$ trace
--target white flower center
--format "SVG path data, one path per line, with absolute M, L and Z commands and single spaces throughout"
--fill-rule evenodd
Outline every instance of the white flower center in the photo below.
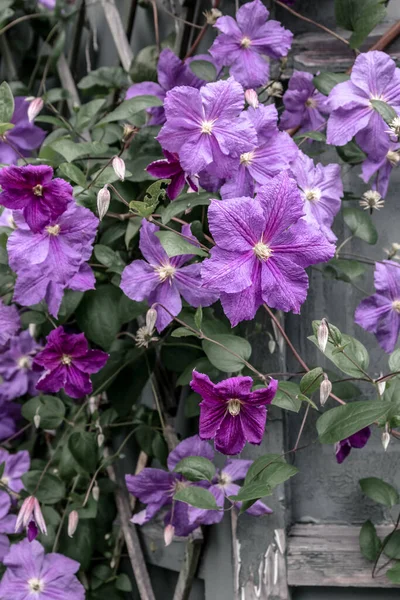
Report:
M 41 580 L 37 578 L 32 578 L 28 580 L 29 591 L 38 594 L 44 591 L 44 582 Z
M 163 282 L 169 279 L 171 279 L 172 280 L 175 274 L 176 270 L 172 265 L 169 264 L 155 268 L 155 271 L 158 275 L 160 281 Z
M 305 105 L 306 107 L 311 108 L 317 108 L 317 100 L 314 98 L 310 97 L 306 100 Z
M 305 189 L 304 192 L 305 199 L 311 202 L 317 202 L 320 200 L 321 196 L 321 190 L 317 188 L 313 188 L 315 189 Z
M 56 224 L 57 225 L 48 226 L 45 228 L 47 232 L 51 235 L 56 236 L 60 233 L 60 225 Z
M 208 121 L 202 121 L 201 126 L 201 133 L 208 134 L 206 135 L 211 135 L 215 121 L 216 120 L 210 120 Z
M 72 357 L 68 355 L 64 354 L 63 354 L 61 358 L 61 363 L 64 365 L 69 366 L 72 362 Z
M 260 241 L 253 248 L 253 250 L 258 259 L 265 261 L 273 254 L 273 251 L 264 242 Z
M 4 484 L 4 485 L 8 487 L 9 481 L 9 477 L 4 475 L 0 478 L 0 482 Z
M 230 475 L 225 472 L 222 471 L 218 479 L 218 485 L 222 488 L 232 483 L 232 479 Z
M 26 368 L 30 368 L 31 364 L 31 360 L 29 356 L 23 356 L 18 359 L 17 364 L 20 369 Z
M 229 412 L 231 416 L 235 416 L 239 415 L 241 408 L 241 404 L 240 400 L 236 399 L 230 399 L 228 402 L 228 412 Z
M 394 300 L 392 304 L 392 308 L 398 313 L 400 313 L 400 300 Z
M 251 39 L 249 37 L 245 36 L 246 37 L 243 37 L 240 43 L 241 47 L 246 49 L 250 47 L 252 43 Z
M 241 154 L 240 159 L 240 164 L 243 164 L 244 166 L 248 166 L 252 163 L 254 156 L 254 151 L 249 151 L 251 152 L 248 152 Z
M 42 197 L 43 193 L 43 186 L 39 184 L 38 184 L 32 188 L 33 194 L 38 197 Z
M 399 166 L 398 165 L 400 161 L 400 155 L 396 152 L 391 150 L 387 153 L 386 157 L 387 159 L 393 167 Z

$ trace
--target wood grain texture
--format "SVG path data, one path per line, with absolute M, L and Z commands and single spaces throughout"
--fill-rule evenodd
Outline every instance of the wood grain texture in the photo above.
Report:
M 119 56 L 122 65 L 125 70 L 129 71 L 133 58 L 133 53 L 126 35 L 124 26 L 122 22 L 120 14 L 114 0 L 102 0 L 102 4 L 105 16 Z
M 289 586 L 326 586 L 384 588 L 399 588 L 388 580 L 385 574 L 390 565 L 383 568 L 375 579 L 371 577 L 372 563 L 362 557 L 359 546 L 359 537 L 360 527 L 348 525 L 307 525 L 297 524 L 289 531 L 287 559 L 288 580 Z M 383 538 L 392 530 L 392 526 L 378 526 L 377 530 L 379 537 Z M 384 556 L 380 564 L 385 562 Z

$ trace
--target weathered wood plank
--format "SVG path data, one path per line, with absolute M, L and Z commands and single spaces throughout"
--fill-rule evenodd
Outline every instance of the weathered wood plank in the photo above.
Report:
M 379 573 L 377 577 L 371 578 L 372 564 L 362 557 L 359 546 L 359 537 L 360 527 L 347 525 L 305 525 L 297 524 L 290 530 L 288 538 L 287 566 L 288 574 L 288 582 L 290 586 L 325 586 L 348 587 L 387 588 L 399 588 L 388 580 L 385 574 L 390 565 L 386 565 Z M 377 531 L 379 536 L 383 538 L 392 530 L 392 526 L 378 526 Z M 387 560 L 384 556 L 379 564 L 384 564 Z
M 126 35 L 124 26 L 119 12 L 114 0 L 102 0 L 102 4 L 105 16 L 109 27 L 123 68 L 128 72 L 130 68 L 133 58 L 133 53 Z

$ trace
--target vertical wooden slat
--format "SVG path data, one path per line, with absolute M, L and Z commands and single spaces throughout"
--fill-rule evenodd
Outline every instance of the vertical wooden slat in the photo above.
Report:
M 133 53 L 126 35 L 124 26 L 122 22 L 120 14 L 114 0 L 102 0 L 102 4 L 105 16 L 119 56 L 123 68 L 128 72 L 130 68 L 133 58 Z

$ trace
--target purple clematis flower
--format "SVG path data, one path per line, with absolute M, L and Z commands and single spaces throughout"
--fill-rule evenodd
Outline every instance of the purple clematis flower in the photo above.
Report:
M 3 191 L 0 195 L 0 203 L 6 207 L 15 210 L 22 210 L 27 224 L 32 231 L 39 232 L 62 214 L 73 199 L 71 185 L 62 179 L 53 179 L 53 168 L 43 165 L 28 165 L 23 167 L 11 166 L 0 169 L 0 185 Z
M 27 393 L 33 395 L 37 394 L 35 386 L 40 376 L 40 372 L 32 370 L 32 366 L 34 355 L 42 348 L 27 331 L 24 331 L 10 339 L 9 348 L 0 354 L 0 371 L 3 381 L 0 385 L 0 400 L 5 401 L 9 401 L 20 397 Z
M 202 281 L 205 288 L 221 292 L 220 298 L 225 313 L 233 326 L 243 320 L 251 320 L 255 315 L 257 310 L 264 302 L 277 310 L 300 312 L 300 307 L 307 295 L 308 279 L 304 268 L 316 263 L 326 261 L 333 257 L 335 249 L 320 232 L 304 221 L 304 204 L 295 183 L 286 172 L 271 180 L 270 184 L 260 187 L 255 200 L 246 197 L 223 201 L 213 200 L 208 211 L 209 225 L 216 244 L 211 251 L 211 258 L 203 261 L 202 268 Z
M 364 447 L 367 443 L 371 434 L 371 430 L 368 426 L 349 437 L 339 442 L 335 445 L 335 453 L 337 461 L 340 465 L 350 453 L 352 448 L 356 448 L 360 449 Z
M 0 442 L 7 439 L 16 433 L 17 429 L 17 422 L 21 415 L 21 410 L 20 405 L 6 402 L 0 402 Z
M 9 539 L 6 534 L 12 534 L 15 532 L 16 516 L 9 514 L 11 506 L 11 499 L 9 495 L 4 491 L 0 491 L 0 561 L 3 562 L 4 556 L 8 553 L 10 545 Z
M 15 305 L 5 306 L 0 299 L 0 347 L 5 345 L 12 336 L 20 329 L 21 325 L 19 314 L 17 309 Z
M 36 389 L 48 392 L 58 392 L 62 387 L 71 398 L 79 398 L 92 392 L 92 383 L 90 379 L 90 374 L 96 373 L 103 368 L 108 359 L 109 355 L 101 350 L 90 350 L 84 334 L 67 334 L 63 327 L 57 327 L 47 337 L 47 343 L 44 349 L 35 356 L 34 364 L 44 367 L 46 371 L 36 385 Z
M 120 287 L 129 298 L 136 301 L 148 300 L 149 305 L 160 303 L 156 306 L 157 314 L 156 328 L 160 333 L 182 309 L 181 295 L 192 307 L 208 306 L 217 300 L 218 294 L 209 291 L 202 288 L 200 279 L 201 267 L 200 263 L 185 265 L 195 255 L 182 255 L 169 258 L 155 233 L 160 229 L 143 218 L 140 235 L 140 249 L 145 260 L 135 260 L 123 270 Z M 192 236 L 189 225 L 183 227 L 182 232 L 185 236 L 193 239 L 197 245 L 197 240 Z
M 145 95 L 155 96 L 164 101 L 167 92 L 178 86 L 188 86 L 199 89 L 205 82 L 197 77 L 187 64 L 181 61 L 171 50 L 167 48 L 162 51 L 159 57 L 157 69 L 158 79 L 158 83 L 147 81 L 132 85 L 127 91 L 125 99 L 129 99 L 135 97 Z M 147 112 L 151 115 L 148 125 L 162 125 L 165 121 L 165 117 L 164 106 L 149 108 Z
M 244 107 L 244 96 L 243 87 L 232 78 L 205 85 L 199 90 L 185 86 L 176 88 L 168 92 L 164 104 L 167 120 L 157 138 L 164 149 L 178 154 L 183 170 L 190 175 L 196 175 L 214 161 L 216 174 L 222 178 L 230 175 L 232 159 L 252 149 L 257 141 L 256 132 L 241 112 Z
M 85 600 L 85 589 L 75 575 L 80 567 L 79 563 L 58 553 L 52 553 L 46 554 L 41 544 L 36 541 L 29 543 L 27 539 L 13 545 L 4 560 L 4 564 L 7 568 L 0 584 L 0 600 L 10 599 L 17 600 Z
M 175 200 L 179 195 L 184 187 L 185 183 L 190 186 L 191 191 L 198 192 L 198 187 L 196 178 L 186 173 L 182 168 L 177 154 L 163 150 L 163 152 L 165 159 L 155 161 L 148 165 L 146 171 L 154 177 L 161 179 L 169 179 L 171 180 L 167 188 L 167 195 L 171 201 Z
M 328 98 L 316 90 L 313 83 L 313 75 L 307 72 L 295 71 L 290 79 L 288 88 L 283 97 L 283 101 L 285 109 L 281 116 L 280 124 L 282 129 L 299 128 L 299 132 L 308 132 L 321 129 L 327 118 L 323 115 L 329 114 L 328 102 Z
M 290 163 L 294 160 L 298 153 L 298 147 L 287 133 L 279 131 L 277 125 L 277 111 L 274 105 L 265 106 L 261 105 L 257 108 L 249 108 L 244 114 L 249 124 L 253 126 L 257 133 L 258 143 L 249 151 L 242 154 L 235 162 L 236 170 L 232 178 L 228 180 L 221 189 L 221 195 L 223 199 L 236 198 L 242 196 L 252 197 L 258 186 L 268 183 L 273 176 L 289 168 Z
M 213 384 L 207 375 L 193 370 L 193 377 L 190 385 L 195 392 L 201 395 L 203 399 L 200 405 L 200 415 L 199 434 L 202 439 L 215 439 L 215 448 L 224 454 L 235 455 L 241 452 L 247 441 L 253 444 L 260 444 L 264 434 L 267 416 L 266 405 L 271 403 L 277 391 L 278 382 L 272 378 L 267 388 L 259 389 L 253 392 L 251 390 L 253 382 L 251 377 L 235 377 L 227 379 L 217 384 Z
M 301 152 L 299 152 L 298 156 L 291 166 L 292 173 L 297 183 L 304 203 L 305 219 L 309 224 L 318 227 L 328 240 L 334 243 L 337 239 L 331 229 L 334 218 L 340 209 L 343 192 L 343 186 L 341 178 L 341 170 L 339 164 L 330 164 L 326 166 L 319 164 L 315 165 L 313 160 Z
M 145 468 L 137 475 L 126 475 L 126 484 L 130 493 L 146 504 L 146 508 L 133 516 L 132 522 L 141 525 L 148 522 L 164 507 L 173 505 L 173 509 L 165 516 L 165 524 L 171 524 L 174 528 L 177 536 L 186 536 L 200 524 L 210 524 L 222 520 L 218 511 L 204 511 L 179 501 L 173 501 L 173 496 L 179 489 L 193 485 L 209 486 L 208 482 L 200 482 L 194 483 L 187 481 L 179 474 L 174 472 L 176 465 L 184 458 L 192 456 L 200 456 L 212 460 L 214 456 L 214 451 L 208 443 L 202 440 L 196 435 L 182 441 L 169 455 L 167 461 L 168 471 L 152 468 Z
M 370 100 L 381 100 L 390 105 L 400 115 L 400 69 L 396 68 L 396 64 L 386 53 L 378 51 L 372 51 L 358 55 L 353 67 L 350 80 L 336 85 L 331 92 L 328 99 L 330 111 L 327 128 L 327 140 L 329 144 L 341 146 L 347 143 L 355 136 L 358 144 L 368 155 L 371 160 L 378 161 L 386 156 L 389 138 L 386 124 L 380 115 L 373 107 Z
M 21 451 L 11 454 L 6 450 L 0 448 L 0 465 L 4 464 L 4 469 L 1 480 L 8 488 L 17 493 L 24 489 L 21 477 L 30 469 L 30 457 L 28 451 Z
M 387 154 L 379 161 L 373 161 L 367 158 L 362 164 L 362 178 L 366 183 L 375 175 L 372 188 L 378 191 L 381 196 L 385 197 L 387 193 L 389 184 L 390 176 L 393 168 L 399 166 L 400 160 L 400 144 L 397 142 L 391 142 L 388 140 L 389 144 Z
M 398 337 L 400 329 L 400 266 L 390 261 L 384 261 L 380 263 L 376 262 L 375 269 L 374 280 L 376 292 L 375 294 L 363 300 L 358 306 L 355 312 L 355 322 L 368 332 L 374 333 L 380 345 L 386 352 L 390 353 L 394 350 Z
M 14 99 L 15 103 L 14 112 L 10 122 L 14 124 L 14 128 L 9 130 L 4 134 L 5 138 L 10 142 L 11 146 L 4 141 L 0 141 L 0 163 L 7 165 L 17 164 L 19 157 L 17 150 L 24 156 L 30 156 L 33 150 L 37 149 L 42 143 L 46 135 L 46 132 L 29 121 L 28 114 L 29 102 L 26 101 L 24 97 L 17 97 Z
M 230 74 L 246 88 L 255 88 L 265 84 L 269 78 L 269 66 L 268 57 L 279 58 L 287 55 L 292 43 L 293 35 L 289 30 L 284 29 L 280 23 L 272 20 L 267 22 L 270 13 L 260 0 L 254 0 L 243 5 L 238 11 L 235 19 L 229 16 L 220 17 L 216 22 L 215 26 L 221 33 L 216 39 L 210 49 L 210 53 L 219 63 L 229 67 Z

